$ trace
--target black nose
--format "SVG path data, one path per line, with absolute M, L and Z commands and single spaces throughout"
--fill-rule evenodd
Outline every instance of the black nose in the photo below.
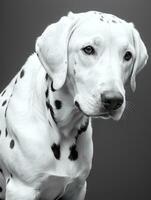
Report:
M 101 96 L 101 99 L 103 104 L 105 108 L 106 109 L 110 111 L 112 110 L 116 110 L 116 109 L 120 108 L 123 103 L 123 97 L 121 93 L 119 92 L 109 91 L 104 92 Z

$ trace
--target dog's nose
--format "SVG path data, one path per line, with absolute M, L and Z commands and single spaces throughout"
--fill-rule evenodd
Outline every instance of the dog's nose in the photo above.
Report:
M 123 103 L 124 100 L 122 94 L 119 92 L 109 91 L 104 92 L 101 96 L 101 99 L 104 106 L 106 110 L 110 110 L 109 111 L 118 109 L 119 108 L 120 108 Z

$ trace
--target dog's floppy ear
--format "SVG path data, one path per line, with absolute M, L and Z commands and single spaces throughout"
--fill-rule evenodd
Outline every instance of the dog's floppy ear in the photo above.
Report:
M 69 40 L 77 20 L 72 17 L 66 16 L 64 16 L 56 23 L 49 25 L 38 39 L 37 39 L 35 47 L 37 55 L 38 55 L 40 61 L 51 78 L 53 82 L 53 86 L 54 90 L 60 89 L 63 85 L 65 83 L 67 72 L 67 67 L 68 63 L 67 58 L 67 52 L 68 44 Z
M 131 79 L 130 82 L 133 93 L 134 92 L 136 88 L 136 76 L 143 68 L 147 62 L 148 58 L 147 50 L 144 43 L 143 42 L 138 31 L 137 31 L 132 23 L 131 22 L 132 27 L 132 31 L 134 44 L 135 50 L 135 60 L 134 65 L 132 71 Z

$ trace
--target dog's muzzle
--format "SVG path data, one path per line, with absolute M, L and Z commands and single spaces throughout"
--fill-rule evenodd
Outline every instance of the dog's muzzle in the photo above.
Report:
M 84 111 L 81 107 L 80 103 L 77 101 L 75 101 L 75 105 L 78 109 L 79 110 L 85 115 L 93 117 L 100 117 L 98 116 L 105 118 L 109 118 L 110 116 L 113 117 L 119 112 L 120 112 L 122 105 L 123 105 L 124 99 L 123 95 L 118 91 L 108 90 L 109 91 L 104 91 L 100 96 L 100 110 L 99 108 L 98 113 L 93 113 L 89 114 L 85 112 Z

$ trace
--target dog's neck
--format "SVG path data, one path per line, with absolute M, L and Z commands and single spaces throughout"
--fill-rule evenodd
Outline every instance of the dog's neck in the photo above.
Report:
M 32 76 L 32 80 L 35 82 L 33 85 L 35 84 L 36 90 L 33 96 L 34 96 L 33 103 L 36 102 L 38 103 L 37 107 L 40 113 L 41 113 L 41 117 L 45 115 L 49 123 L 53 123 L 49 125 L 55 126 L 58 131 L 62 133 L 65 136 L 70 136 L 82 127 L 86 126 L 88 121 L 88 117 L 84 115 L 83 114 L 79 109 L 75 107 L 73 94 L 69 90 L 69 83 L 66 81 L 62 88 L 58 90 L 54 91 L 53 87 L 52 86 L 52 81 L 43 67 L 40 62 L 36 54 L 34 54 L 32 58 L 35 65 L 36 66 L 34 70 L 35 70 L 34 74 L 38 73 L 37 74 L 34 81 Z
M 52 86 L 52 81 L 49 77 L 47 73 L 46 73 L 45 77 L 46 83 L 45 98 L 46 102 L 46 106 L 48 114 L 49 114 L 53 121 L 53 126 L 57 126 L 57 127 L 65 137 L 75 135 L 77 131 L 78 130 L 86 125 L 87 125 L 88 119 L 88 117 L 84 115 L 83 114 L 74 104 L 74 100 L 67 86 L 67 81 L 62 88 L 56 91 L 55 92 Z

